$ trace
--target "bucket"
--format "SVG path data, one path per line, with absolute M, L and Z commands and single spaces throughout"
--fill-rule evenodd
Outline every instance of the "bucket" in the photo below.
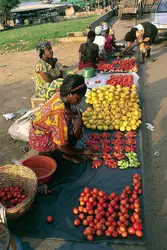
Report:
M 38 181 L 39 184 L 44 183 L 48 183 L 51 178 L 53 174 L 56 170 L 57 169 L 57 165 L 56 161 L 51 158 L 52 157 L 42 156 L 33 156 L 28 158 L 23 161 L 22 162 L 23 165 L 28 167 L 30 168 L 36 173 Z

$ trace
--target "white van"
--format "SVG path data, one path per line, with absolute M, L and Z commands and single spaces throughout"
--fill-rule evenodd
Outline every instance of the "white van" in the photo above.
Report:
M 153 24 L 157 27 L 159 36 L 167 36 L 167 0 L 160 0 L 156 2 L 153 6 L 153 7 L 151 15 L 151 20 L 152 24 Z

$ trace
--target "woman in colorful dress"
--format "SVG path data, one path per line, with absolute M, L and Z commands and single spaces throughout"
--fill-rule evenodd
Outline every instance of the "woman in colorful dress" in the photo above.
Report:
M 62 83 L 64 75 L 63 70 L 63 66 L 58 62 L 57 58 L 53 58 L 53 51 L 50 42 L 43 42 L 36 46 L 36 50 L 38 54 L 40 59 L 39 60 L 35 67 L 35 74 L 34 78 L 35 82 L 35 91 L 37 96 L 41 98 L 45 98 L 47 100 L 57 91 L 59 90 L 60 86 Z
M 40 108 L 39 112 L 37 112 L 35 120 L 33 120 L 31 130 L 30 129 L 29 142 L 31 147 L 39 152 L 46 152 L 50 154 L 48 155 L 53 155 L 55 150 L 59 150 L 63 153 L 63 157 L 75 163 L 80 163 L 86 159 L 80 155 L 88 155 L 94 153 L 93 149 L 85 148 L 80 149 L 75 147 L 77 140 L 81 139 L 83 134 L 83 125 L 80 112 L 76 105 L 81 101 L 85 94 L 87 89 L 85 82 L 83 77 L 78 75 L 68 75 L 60 87 L 60 92 L 58 92 Z

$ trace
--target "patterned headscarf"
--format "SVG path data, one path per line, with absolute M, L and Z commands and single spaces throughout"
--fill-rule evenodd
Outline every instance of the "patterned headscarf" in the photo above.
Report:
M 39 56 L 41 57 L 43 54 L 45 49 L 51 46 L 50 42 L 46 41 L 47 42 L 42 42 L 36 46 L 36 50 Z
M 95 29 L 95 33 L 96 35 L 100 35 L 104 32 L 103 31 L 102 25 L 101 27 L 100 25 L 96 27 Z

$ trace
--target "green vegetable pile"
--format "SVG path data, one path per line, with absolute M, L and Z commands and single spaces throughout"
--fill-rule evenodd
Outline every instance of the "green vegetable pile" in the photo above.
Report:
M 140 162 L 138 160 L 137 153 L 131 152 L 125 154 L 126 159 L 125 159 L 118 161 L 118 165 L 120 169 L 125 169 L 133 167 L 136 168 L 140 165 Z

